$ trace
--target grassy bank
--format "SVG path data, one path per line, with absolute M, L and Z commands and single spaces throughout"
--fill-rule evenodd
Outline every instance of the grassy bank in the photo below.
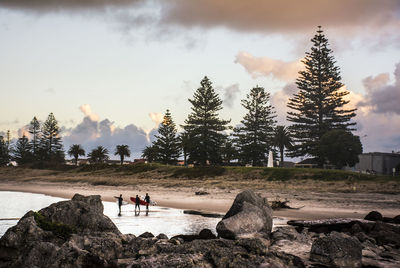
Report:
M 136 165 L 89 165 L 77 167 L 66 166 L 53 169 L 37 169 L 18 167 L 6 167 L 0 168 L 0 181 L 16 180 L 23 181 L 30 181 L 35 180 L 55 182 L 86 183 L 93 185 L 105 185 L 114 186 L 141 185 L 146 184 L 168 188 L 179 187 L 196 187 L 228 189 L 248 188 L 259 189 L 271 188 L 278 189 L 286 189 L 340 191 L 367 191 L 400 193 L 400 177 L 361 174 L 353 172 L 340 170 L 289 168 L 243 167 L 195 167 L 191 168 L 153 164 L 138 164 Z

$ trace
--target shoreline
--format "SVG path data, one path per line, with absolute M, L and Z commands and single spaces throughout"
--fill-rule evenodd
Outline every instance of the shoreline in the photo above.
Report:
M 108 201 L 115 202 L 114 196 L 123 195 L 124 200 L 130 202 L 129 197 L 137 195 L 143 196 L 147 193 L 156 201 L 158 206 L 187 210 L 194 210 L 211 213 L 225 214 L 229 209 L 232 204 L 235 197 L 242 190 L 236 190 L 228 191 L 219 189 L 167 188 L 145 184 L 139 187 L 135 186 L 115 186 L 93 185 L 85 183 L 50 182 L 38 181 L 34 182 L 30 181 L 0 181 L 0 191 L 16 191 L 42 194 L 69 199 L 76 193 L 84 195 L 101 195 L 103 201 Z M 273 190 L 269 193 L 260 193 L 267 197 L 269 201 L 277 200 L 277 197 L 290 200 L 289 206 L 301 209 L 288 209 L 274 210 L 274 217 L 282 217 L 289 220 L 312 220 L 332 218 L 355 218 L 360 219 L 373 210 L 378 210 L 385 216 L 395 216 L 400 214 L 400 200 L 399 195 L 392 195 L 395 200 L 391 200 L 390 206 L 386 206 L 384 202 L 375 202 L 369 203 L 362 200 L 357 200 L 362 197 L 368 200 L 375 194 L 371 193 L 357 194 L 335 193 L 300 193 L 302 192 L 291 193 L 279 192 Z M 210 193 L 206 195 L 195 195 L 195 192 L 201 190 Z M 378 198 L 387 199 L 391 196 L 383 196 Z

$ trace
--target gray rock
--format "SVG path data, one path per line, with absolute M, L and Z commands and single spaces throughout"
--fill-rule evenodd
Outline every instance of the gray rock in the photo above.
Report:
M 310 256 L 311 260 L 326 266 L 333 267 L 361 267 L 362 253 L 362 247 L 360 242 L 355 238 L 341 233 L 333 232 L 325 237 L 319 238 L 314 241 L 312 245 Z
M 377 211 L 372 211 L 368 213 L 364 218 L 365 220 L 376 221 L 382 221 L 383 219 L 383 217 L 381 213 Z
M 168 240 L 168 236 L 163 233 L 161 233 L 155 237 L 158 239 L 164 239 Z
M 144 238 L 152 238 L 155 236 L 150 232 L 145 232 L 140 235 L 139 236 L 139 237 Z
M 272 210 L 268 204 L 267 198 L 262 198 L 250 190 L 246 190 L 237 195 L 231 207 L 222 220 L 218 223 L 216 228 L 219 236 L 223 238 L 232 239 L 236 239 L 242 237 L 252 237 L 259 236 L 268 237 L 272 228 Z

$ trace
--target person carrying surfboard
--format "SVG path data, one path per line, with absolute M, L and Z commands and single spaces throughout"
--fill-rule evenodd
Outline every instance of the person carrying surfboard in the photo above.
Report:
M 119 197 L 115 196 L 114 197 L 118 199 L 119 212 L 118 216 L 121 216 L 121 207 L 123 203 L 123 200 L 122 195 L 121 193 Z
M 140 213 L 140 199 L 138 195 L 136 195 L 135 202 L 135 215 L 136 213 L 136 209 L 138 206 L 139 210 Z
M 147 204 L 146 205 L 146 210 L 150 209 L 149 208 L 150 201 L 150 197 L 147 192 L 146 195 L 144 199 L 144 200 Z

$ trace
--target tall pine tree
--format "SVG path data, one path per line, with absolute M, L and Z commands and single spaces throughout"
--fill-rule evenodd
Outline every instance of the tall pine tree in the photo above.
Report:
M 58 123 L 53 114 L 51 112 L 46 120 L 43 124 L 42 129 L 42 133 L 40 141 L 40 150 L 41 160 L 45 161 L 56 162 L 64 162 L 64 153 Z
M 349 131 L 353 130 L 355 123 L 350 121 L 355 115 L 355 109 L 345 109 L 344 106 L 349 102 L 342 98 L 350 93 L 342 88 L 344 86 L 340 81 L 341 79 L 339 67 L 335 66 L 336 62 L 332 54 L 332 50 L 328 48 L 328 41 L 319 25 L 317 33 L 311 40 L 313 44 L 311 52 L 307 52 L 304 60 L 305 70 L 299 72 L 299 76 L 296 81 L 297 86 L 299 90 L 289 101 L 287 105 L 292 111 L 288 111 L 287 120 L 293 122 L 290 128 L 293 138 L 294 143 L 290 155 L 294 157 L 308 155 L 317 157 L 320 167 L 324 161 L 319 152 L 318 146 L 322 136 L 331 129 L 344 129 Z
M 40 123 L 37 119 L 35 115 L 34 117 L 30 123 L 29 128 L 29 133 L 31 134 L 32 140 L 31 138 L 32 152 L 35 157 L 36 156 L 38 151 L 40 137 L 41 131 L 40 127 Z
M 177 135 L 177 131 L 176 126 L 172 119 L 171 112 L 167 109 L 162 122 L 159 127 L 158 131 L 158 135 L 155 136 L 156 140 L 153 144 L 153 147 L 155 147 L 157 152 L 155 161 L 165 164 L 176 164 L 180 155 L 180 143 L 179 139 Z
M 21 138 L 19 138 L 16 144 L 12 150 L 13 155 L 12 159 L 14 160 L 20 165 L 26 164 L 32 162 L 33 159 L 32 146 L 27 137 L 25 135 Z
M 8 164 L 10 160 L 9 148 L 6 141 L 3 136 L 0 136 L 0 166 L 3 166 L 8 165 Z
M 218 117 L 218 113 L 222 108 L 222 101 L 213 88 L 210 80 L 206 76 L 200 83 L 201 85 L 194 94 L 193 99 L 189 99 L 189 101 L 192 105 L 191 109 L 192 111 L 185 121 L 184 130 L 188 133 L 189 137 L 188 151 L 189 155 L 189 161 L 196 164 L 205 165 L 209 164 L 213 165 L 222 163 L 221 150 L 225 136 L 223 131 L 228 129 L 229 120 L 222 120 Z
M 244 164 L 250 163 L 255 166 L 260 166 L 266 161 L 269 150 L 271 150 L 273 146 L 273 139 L 276 113 L 269 102 L 270 98 L 270 94 L 262 87 L 256 87 L 251 89 L 249 94 L 247 94 L 247 98 L 241 101 L 242 106 L 248 111 L 241 122 L 242 125 L 234 129 L 235 142 L 239 151 L 238 154 L 240 162 Z

